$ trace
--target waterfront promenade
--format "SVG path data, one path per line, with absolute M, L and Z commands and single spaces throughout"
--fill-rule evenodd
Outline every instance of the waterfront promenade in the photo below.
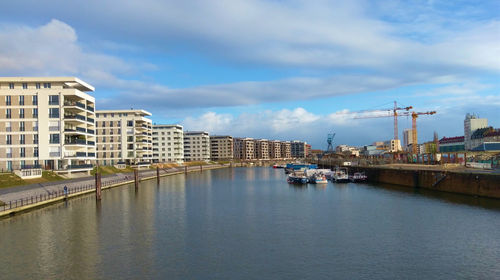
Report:
M 65 193 L 63 188 L 67 187 L 67 192 L 73 196 L 87 193 L 95 191 L 95 176 L 89 176 L 80 178 L 54 182 L 50 182 L 20 186 L 16 186 L 7 188 L 0 189 L 0 199 L 5 205 L 0 207 L 0 217 L 6 215 L 10 214 L 11 210 L 15 211 L 20 209 L 25 210 L 31 206 L 40 206 L 44 204 L 53 202 L 64 199 Z M 210 165 L 163 168 L 159 170 L 159 175 L 164 176 L 198 171 L 228 167 L 228 164 L 214 164 Z M 117 186 L 134 182 L 134 172 L 128 173 L 119 173 L 107 175 L 101 177 L 101 182 L 103 189 Z M 139 180 L 155 179 L 157 175 L 156 169 L 139 170 Z

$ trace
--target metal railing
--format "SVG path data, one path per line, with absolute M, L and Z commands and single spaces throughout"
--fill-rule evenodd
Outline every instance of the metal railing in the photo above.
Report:
M 53 191 L 47 190 L 47 194 L 36 195 L 10 201 L 6 201 L 3 205 L 0 205 L 0 211 L 6 211 L 42 202 L 54 199 L 61 198 L 71 195 L 91 191 L 95 191 L 95 183 L 79 185 L 80 186 L 67 186 L 67 192 L 61 189 Z M 101 182 L 101 187 L 104 188 L 118 184 L 122 184 L 133 181 L 133 175 L 127 175 L 119 179 L 106 180 L 104 177 Z M 177 167 L 168 169 L 160 168 L 160 175 L 164 175 L 172 173 L 181 172 L 185 172 L 185 167 Z M 150 178 L 156 176 L 156 170 L 147 170 L 139 173 L 140 178 Z M 200 170 L 200 166 L 189 166 L 186 170 L 191 171 Z M 202 167 L 205 169 L 211 169 L 209 168 L 224 166 L 224 164 L 220 165 L 206 165 Z M 92 165 L 72 165 L 75 167 L 86 166 L 93 167 Z M 140 162 L 139 165 L 144 164 L 151 164 L 148 162 Z M 69 165 L 68 169 L 73 166 Z

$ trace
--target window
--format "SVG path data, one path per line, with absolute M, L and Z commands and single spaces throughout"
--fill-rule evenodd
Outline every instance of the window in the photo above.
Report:
M 21 148 L 20 149 L 20 157 L 23 158 L 26 156 L 25 153 L 25 148 L 23 147 Z
M 25 113 L 24 108 L 20 108 L 22 109 L 19 109 L 19 118 L 25 118 Z
M 102 135 L 105 135 L 106 133 L 106 129 L 102 129 Z
M 113 121 L 108 122 L 110 123 L 110 127 L 113 127 Z
M 104 121 L 102 121 L 102 127 L 106 127 L 106 122 Z
M 20 144 L 26 144 L 25 137 L 25 135 L 24 134 L 20 134 L 19 136 L 20 142 Z
M 20 125 L 19 128 L 20 131 L 25 131 L 25 122 L 23 121 L 21 121 L 19 125 Z
M 38 105 L 38 96 L 37 95 L 33 95 L 32 98 L 32 105 Z
M 28 84 L 26 83 L 22 83 L 22 88 L 24 89 L 28 89 Z
M 24 105 L 24 97 L 25 96 L 21 95 L 19 97 L 19 105 Z
M 34 134 L 33 137 L 33 144 L 38 144 L 38 134 Z
M 49 108 L 49 118 L 59 118 L 59 108 Z
M 14 83 L 9 83 L 9 89 L 14 89 Z
M 39 122 L 35 121 L 32 123 L 33 131 L 38 131 L 38 123 Z
M 50 134 L 50 138 L 49 143 L 52 144 L 59 144 L 60 142 L 60 135 L 58 134 Z
M 43 84 L 44 88 L 51 88 L 51 83 L 45 83 Z
M 10 107 L 11 103 L 11 96 L 6 96 L 5 99 L 6 105 L 9 105 Z
M 102 142 L 106 142 L 106 137 L 102 137 Z
M 49 98 L 49 105 L 59 105 L 59 96 L 57 95 L 50 95 Z
M 134 121 L 130 120 L 128 121 L 127 122 L 127 126 L 129 127 L 133 127 L 133 122 Z
M 111 117 L 114 117 L 114 113 L 111 113 Z
M 7 122 L 5 123 L 6 125 L 6 132 L 11 132 L 12 131 L 11 122 Z
M 8 158 L 12 158 L 12 148 L 6 148 L 7 159 Z
M 39 156 L 39 152 L 38 147 L 34 147 L 33 153 L 34 157 L 38 157 Z
M 11 118 L 11 109 L 6 109 L 6 118 L 9 119 Z
M 107 117 L 107 114 L 105 113 L 104 112 L 103 117 Z
M 33 118 L 37 118 L 38 116 L 38 108 L 33 108 L 32 110 L 32 114 Z
M 12 135 L 6 135 L 6 144 L 8 145 L 12 145 Z
M 40 89 L 41 88 L 41 84 L 40 83 L 36 83 L 36 89 Z

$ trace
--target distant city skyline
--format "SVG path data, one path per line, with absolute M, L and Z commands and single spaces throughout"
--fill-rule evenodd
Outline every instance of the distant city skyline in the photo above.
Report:
M 437 110 L 437 115 L 420 117 L 417 122 L 419 142 L 432 140 L 434 131 L 438 132 L 439 138 L 463 135 L 463 122 L 467 113 L 476 113 L 494 127 L 500 127 L 500 3 L 496 1 L 326 1 L 167 1 L 148 0 L 124 4 L 120 1 L 86 1 L 84 5 L 69 1 L 50 1 L 20 0 L 3 3 L 0 15 L 0 76 L 76 76 L 95 86 L 96 109 L 143 109 L 151 112 L 154 124 L 182 124 L 185 130 L 204 130 L 212 134 L 271 139 L 308 141 L 315 149 L 325 149 L 327 134 L 335 132 L 334 144 L 360 145 L 392 139 L 392 118 L 354 119 L 352 111 L 392 108 L 394 99 L 403 106 L 413 106 L 416 111 Z M 398 134 L 401 140 L 403 129 L 411 127 L 411 118 L 401 117 Z

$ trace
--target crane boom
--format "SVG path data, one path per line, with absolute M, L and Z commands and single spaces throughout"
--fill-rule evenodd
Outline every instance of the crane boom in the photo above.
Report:
M 394 107 L 390 109 L 375 110 L 371 110 L 371 112 L 389 111 L 387 115 L 367 116 L 355 117 L 355 119 L 375 118 L 392 117 L 394 118 L 394 139 L 397 140 L 399 139 L 398 134 L 398 117 L 401 116 L 409 116 L 408 111 L 412 109 L 413 108 L 412 106 L 402 107 L 398 107 L 396 101 L 394 101 Z M 398 111 L 404 111 L 402 110 L 406 111 L 401 114 L 398 113 Z M 363 111 L 359 111 L 362 112 L 370 112 L 370 110 L 365 110 Z

